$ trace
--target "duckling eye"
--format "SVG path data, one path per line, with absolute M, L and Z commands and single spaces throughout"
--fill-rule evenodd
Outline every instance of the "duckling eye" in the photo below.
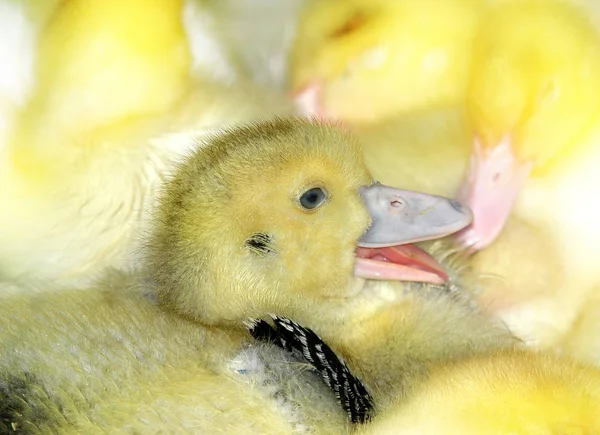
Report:
M 309 190 L 302 194 L 299 200 L 302 207 L 308 210 L 312 210 L 316 208 L 322 204 L 326 198 L 326 193 L 322 188 L 313 188 Z

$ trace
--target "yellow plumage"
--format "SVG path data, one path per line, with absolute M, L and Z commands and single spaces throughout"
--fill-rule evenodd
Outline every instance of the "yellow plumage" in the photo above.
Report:
M 587 298 L 600 281 L 596 265 L 600 252 L 600 233 L 594 217 L 595 199 L 600 193 L 600 180 L 595 169 L 600 162 L 599 129 L 600 89 L 597 78 L 600 74 L 600 35 L 584 9 L 565 2 L 532 0 L 527 2 L 503 1 L 490 13 L 477 39 L 467 106 L 470 122 L 479 140 L 461 198 L 471 205 L 475 214 L 474 229 L 461 237 L 461 243 L 466 245 L 473 241 L 483 247 L 494 240 L 493 230 L 502 228 L 502 213 L 507 212 L 532 230 L 526 230 L 550 256 L 539 257 L 544 268 L 538 272 L 526 254 L 522 264 L 521 251 L 530 249 L 526 238 L 518 236 L 520 230 L 504 229 L 508 234 L 474 259 L 482 270 L 493 269 L 510 281 L 515 276 L 530 274 L 533 278 L 513 287 L 504 287 L 505 295 L 493 288 L 488 299 L 502 307 L 501 315 L 519 335 L 535 344 L 543 346 L 561 345 L 563 335 L 573 326 L 580 310 L 585 310 Z M 509 195 L 516 195 L 514 206 Z M 488 203 L 495 204 L 493 209 L 486 208 Z
M 537 421 L 553 430 L 574 420 L 591 433 L 598 430 L 597 414 L 585 411 L 600 406 L 599 371 L 558 357 L 520 350 L 518 342 L 500 325 L 476 308 L 468 291 L 440 287 L 365 280 L 353 277 L 356 242 L 371 222 L 359 191 L 372 181 L 353 139 L 331 127 L 290 120 L 278 120 L 238 129 L 212 139 L 180 165 L 165 189 L 149 233 L 144 274 L 110 273 L 88 291 L 62 290 L 41 295 L 3 294 L 0 308 L 2 332 L 0 369 L 1 414 L 6 425 L 33 433 L 55 430 L 65 433 L 112 431 L 134 432 L 287 433 L 311 429 L 317 433 L 348 433 L 351 429 L 332 394 L 323 389 L 323 382 L 281 351 L 252 341 L 242 325 L 250 317 L 266 317 L 269 311 L 292 318 L 317 332 L 344 359 L 372 393 L 376 408 L 374 421 L 363 428 L 366 433 L 384 433 L 380 427 L 406 419 L 405 409 L 410 409 L 410 427 L 426 429 L 433 423 L 432 406 L 443 417 L 439 396 L 455 399 L 446 408 L 470 415 L 497 416 L 480 421 L 481 427 L 502 431 L 518 419 Z M 326 201 L 311 210 L 302 207 L 302 193 L 317 185 L 329 192 Z M 456 417 L 445 430 L 459 430 L 467 423 Z M 564 419 L 558 422 L 548 406 L 560 409 Z M 584 389 L 571 380 L 584 379 L 591 384 Z M 514 392 L 536 390 L 536 399 Z M 253 243 L 260 233 L 263 247 Z
M 199 433 L 292 434 L 296 424 L 306 424 L 321 420 L 324 433 L 338 433 L 345 425 L 346 418 L 326 387 L 303 364 L 288 357 L 280 350 L 256 344 L 248 350 L 249 335 L 205 327 L 182 319 L 161 309 L 146 295 L 136 279 L 117 273 L 112 273 L 87 292 L 65 290 L 27 298 L 22 295 L 2 299 L 2 351 L 5 357 L 1 363 L 0 388 L 2 396 L 0 430 L 30 433 L 96 433 L 113 429 L 122 433 L 153 433 L 176 432 Z M 308 408 L 307 412 L 296 412 L 300 404 Z M 311 402 L 320 407 L 310 414 Z
M 5 211 L 0 218 L 0 278 L 34 286 L 40 283 L 85 285 L 107 266 L 128 269 L 136 265 L 143 222 L 164 176 L 176 161 L 196 146 L 188 131 L 217 130 L 225 125 L 289 110 L 283 99 L 246 85 L 224 87 L 192 74 L 191 56 L 181 17 L 183 3 L 179 1 L 112 1 L 91 2 L 74 0 L 65 3 L 57 9 L 42 36 L 37 57 L 34 93 L 18 114 L 0 152 L 0 208 Z
M 382 182 L 449 196 L 459 194 L 463 174 L 471 165 L 471 176 L 464 176 L 463 191 L 478 180 L 482 188 L 471 195 L 462 192 L 460 198 L 470 204 L 475 212 L 475 235 L 480 222 L 483 226 L 481 239 L 460 235 L 458 250 L 480 240 L 483 249 L 469 260 L 468 274 L 461 277 L 480 294 L 482 306 L 502 317 L 520 337 L 533 345 L 569 349 L 588 360 L 584 346 L 590 346 L 590 355 L 596 355 L 594 340 L 597 328 L 590 326 L 586 338 L 573 339 L 572 327 L 584 334 L 579 317 L 594 318 L 595 304 L 586 304 L 599 283 L 595 265 L 600 255 L 600 233 L 595 222 L 594 200 L 600 193 L 596 173 L 600 151 L 598 144 L 598 66 L 600 45 L 597 30 L 584 6 L 572 2 L 502 0 L 488 5 L 475 38 L 466 104 L 442 109 L 429 108 L 364 125 L 352 124 L 362 143 L 367 164 L 375 177 Z M 485 156 L 506 144 L 507 137 L 513 153 L 498 153 L 495 161 Z M 475 136 L 482 151 L 469 155 Z M 497 210 L 507 211 L 507 221 L 502 221 Z M 514 154 L 514 164 L 503 161 Z M 580 342 L 577 352 L 569 342 Z M 510 193 L 517 197 L 513 205 Z M 350 107 L 363 108 L 362 103 Z
M 486 355 L 443 367 L 435 371 L 409 403 L 398 403 L 394 410 L 363 432 L 383 435 L 401 433 L 411 434 L 440 433 L 451 435 L 527 433 L 532 435 L 553 434 L 594 434 L 600 429 L 600 420 L 597 411 L 599 372 L 595 369 L 582 367 L 571 361 L 553 356 L 526 352 L 518 353 L 500 352 L 491 356 Z
M 290 83 L 294 92 L 301 92 L 308 87 L 315 87 L 317 95 L 314 102 L 303 109 L 320 115 L 356 123 L 377 121 L 404 113 L 447 106 L 462 101 L 468 80 L 471 48 L 480 17 L 485 8 L 486 0 L 449 0 L 443 1 L 381 0 L 375 1 L 353 0 L 308 1 L 299 20 L 297 33 L 290 55 Z
M 288 316 L 315 330 L 343 357 L 372 393 L 378 410 L 374 422 L 358 430 L 365 433 L 483 433 L 598 433 L 599 371 L 553 354 L 526 352 L 502 326 L 474 306 L 467 290 L 359 280 L 352 276 L 355 243 L 370 223 L 357 189 L 372 182 L 356 146 L 347 137 L 326 127 L 280 120 L 208 139 L 209 146 L 195 154 L 209 130 L 266 114 L 263 94 L 248 102 L 246 94 L 215 87 L 196 75 L 180 18 L 182 2 L 112 1 L 89 3 L 73 0 L 61 6 L 41 41 L 35 93 L 18 117 L 0 156 L 0 208 L 11 212 L 0 214 L 0 278 L 18 282 L 17 286 L 2 283 L 0 366 L 1 417 L 7 431 L 91 433 L 109 430 L 128 432 L 290 433 L 308 428 L 320 433 L 346 433 L 352 430 L 334 398 L 305 366 L 277 349 L 254 343 L 243 330 L 243 320 L 272 313 Z M 471 260 L 475 278 L 505 261 L 511 290 L 526 282 L 528 293 L 543 296 L 504 317 L 524 337 L 551 344 L 584 359 L 596 361 L 596 298 L 587 296 L 595 281 L 596 237 L 591 212 L 579 226 L 571 213 L 554 213 L 557 199 L 567 203 L 574 187 L 583 187 L 573 203 L 580 211 L 597 190 L 593 181 L 596 155 L 570 153 L 587 147 L 562 147 L 563 141 L 596 106 L 583 94 L 594 86 L 577 61 L 571 70 L 561 71 L 569 46 L 584 47 L 593 31 L 563 6 L 533 1 L 517 11 L 508 0 L 490 21 L 474 53 L 495 53 L 472 70 L 483 81 L 473 80 L 469 95 L 469 118 L 483 138 L 499 138 L 515 118 L 532 121 L 516 128 L 524 156 L 540 158 L 533 175 L 550 182 L 527 190 L 499 240 Z M 450 195 L 466 153 L 461 111 L 415 114 L 391 124 L 357 130 L 365 145 L 367 162 L 382 181 L 412 177 L 412 186 Z M 361 107 L 376 117 L 410 108 L 449 104 L 460 92 L 464 70 L 460 53 L 448 70 L 436 55 L 415 63 L 403 102 Z M 449 26 L 443 38 L 420 40 L 426 45 L 406 57 L 424 55 L 431 42 L 447 54 L 469 41 L 479 2 L 448 2 L 436 10 Z M 377 165 L 390 159 L 397 131 L 403 144 L 417 140 L 420 153 L 434 153 L 448 131 L 453 145 L 426 162 L 414 151 L 392 168 Z M 331 194 L 325 207 L 306 214 L 297 206 L 298 195 L 314 184 L 326 186 Z M 148 227 L 143 224 L 164 178 L 189 151 L 193 153 L 165 189 L 158 213 Z M 530 34 L 565 24 L 568 34 L 548 32 L 565 49 L 549 54 Z M 405 3 L 417 28 L 432 17 L 421 4 Z M 589 51 L 573 51 L 571 55 L 593 71 L 596 59 L 593 42 Z M 378 70 L 381 52 L 367 51 L 357 69 Z M 538 61 L 523 77 L 511 62 L 515 57 Z M 89 286 L 108 267 L 131 269 L 145 259 L 144 273 L 111 271 Z M 269 250 L 261 252 L 247 243 L 256 235 L 267 236 Z M 512 297 L 490 287 L 484 301 L 504 302 Z M 363 22 L 360 14 L 341 27 L 341 36 Z M 19 286 L 33 284 L 47 294 L 23 295 Z M 513 75 L 513 81 L 495 75 L 495 61 Z M 547 282 L 556 283 L 560 297 L 548 297 Z M 570 333 L 557 334 L 562 313 Z M 374 75 L 384 94 L 388 75 Z M 150 235 L 145 257 L 140 255 L 143 236 Z M 64 284 L 89 285 L 87 293 L 74 290 Z M 434 178 L 419 170 L 419 164 L 438 172 Z M 528 13 L 540 19 L 528 30 Z M 587 237 L 563 248 L 584 230 Z M 543 126 L 560 125 L 553 136 Z M 478 98 L 488 98 L 494 104 L 478 105 Z M 514 248 L 527 259 L 508 255 Z M 595 138 L 595 127 L 582 133 Z M 563 239 L 555 235 L 566 226 Z M 504 25 L 515 22 L 513 33 Z
M 455 196 L 468 163 L 469 151 L 468 142 L 471 136 L 465 126 L 466 118 L 463 110 L 457 106 L 441 110 L 431 110 L 407 114 L 392 120 L 360 126 L 354 126 L 353 131 L 361 142 L 366 163 L 376 179 L 385 184 L 404 186 L 410 189 L 451 197 Z

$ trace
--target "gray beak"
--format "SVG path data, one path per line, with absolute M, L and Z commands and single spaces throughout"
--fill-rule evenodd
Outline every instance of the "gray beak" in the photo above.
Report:
M 361 187 L 360 194 L 372 218 L 372 223 L 370 227 L 358 242 L 358 246 L 371 248 L 382 247 L 412 243 L 440 238 L 456 232 L 468 226 L 473 220 L 472 212 L 468 207 L 455 200 L 440 196 L 399 189 L 376 183 L 368 187 Z

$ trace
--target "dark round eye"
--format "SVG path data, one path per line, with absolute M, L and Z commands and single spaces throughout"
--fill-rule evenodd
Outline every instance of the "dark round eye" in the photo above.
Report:
M 309 190 L 302 194 L 300 198 L 300 202 L 301 206 L 308 210 L 314 209 L 322 204 L 326 198 L 325 192 L 322 188 L 313 188 Z

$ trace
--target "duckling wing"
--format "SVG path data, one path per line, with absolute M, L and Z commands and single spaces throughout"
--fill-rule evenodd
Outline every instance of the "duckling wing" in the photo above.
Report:
M 172 433 L 180 431 L 187 433 L 289 434 L 309 428 L 328 434 L 344 433 L 349 425 L 344 413 L 321 381 L 277 347 L 264 345 L 248 348 L 246 334 L 207 328 L 164 311 L 135 284 L 122 274 L 116 274 L 91 291 L 46 292 L 36 296 L 26 296 L 18 292 L 10 296 L 3 292 L 0 310 L 0 433 L 27 432 L 94 433 L 119 429 L 127 433 Z M 238 372 L 240 356 L 246 372 Z
M 271 342 L 289 351 L 298 350 L 317 371 L 327 386 L 330 387 L 342 407 L 346 412 L 353 423 L 364 423 L 370 420 L 373 409 L 372 398 L 360 380 L 353 375 L 348 367 L 322 339 L 310 329 L 304 327 L 285 317 L 272 316 L 276 327 L 271 327 L 265 320 L 251 320 L 248 325 L 248 329 L 255 339 Z

